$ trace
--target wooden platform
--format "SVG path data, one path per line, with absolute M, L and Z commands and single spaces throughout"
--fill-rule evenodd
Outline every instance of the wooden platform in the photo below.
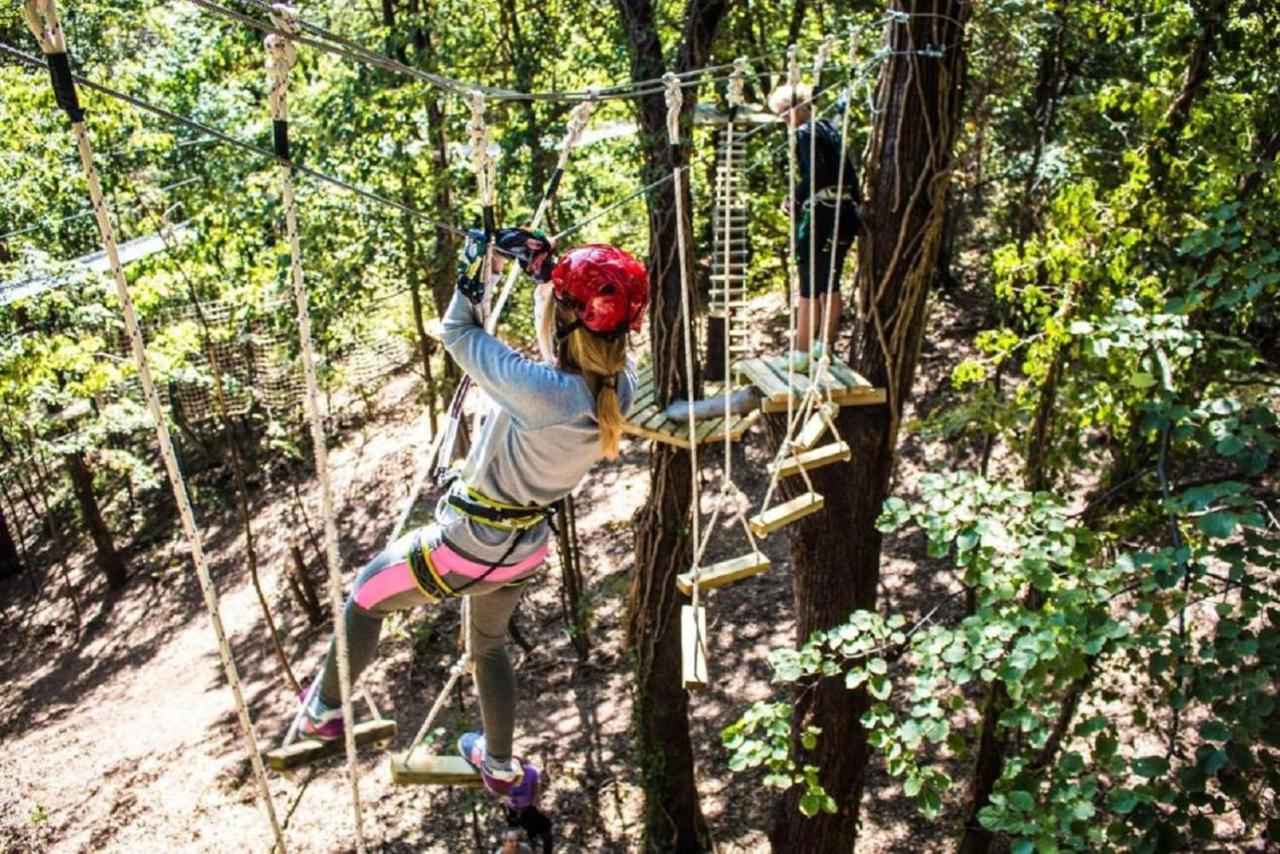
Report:
M 672 420 L 665 415 L 665 407 L 655 399 L 651 363 L 640 367 L 637 372 L 638 383 L 636 397 L 621 430 L 624 434 L 665 443 L 688 449 L 689 445 L 689 424 Z M 731 441 L 739 441 L 743 435 L 760 417 L 760 411 L 756 410 L 742 415 L 731 416 L 727 422 L 722 416 L 695 422 L 695 434 L 698 444 L 724 442 L 726 431 Z M 704 393 L 708 398 L 721 394 L 721 386 L 717 384 L 705 384 Z
M 769 569 L 770 559 L 761 552 L 752 552 L 747 554 L 703 567 L 699 577 L 699 590 L 706 590 L 718 588 L 742 579 L 761 574 Z M 677 575 L 677 587 L 686 596 L 692 595 L 693 588 L 691 571 Z
M 761 409 L 765 412 L 786 412 L 788 397 L 800 398 L 810 389 L 810 383 L 807 372 L 796 372 L 791 376 L 792 384 L 789 391 L 787 363 L 783 356 L 744 359 L 734 365 L 735 373 L 749 381 L 758 388 L 762 395 Z M 831 401 L 841 406 L 883 404 L 886 400 L 885 390 L 872 387 L 868 381 L 854 372 L 843 361 L 833 358 L 828 375 L 823 378 L 822 386 L 830 391 Z
M 455 785 L 476 786 L 483 785 L 480 776 L 469 763 L 460 756 L 454 755 L 433 755 L 425 750 L 414 751 L 413 757 L 406 760 L 407 752 L 395 754 L 390 759 L 390 769 L 392 782 L 397 785 Z
M 286 771 L 307 765 L 334 756 L 345 754 L 345 740 L 301 739 L 287 746 L 274 749 L 266 752 L 266 764 L 273 770 Z M 395 721 L 388 719 L 366 721 L 357 725 L 353 731 L 357 747 L 389 742 L 395 737 L 397 729 Z

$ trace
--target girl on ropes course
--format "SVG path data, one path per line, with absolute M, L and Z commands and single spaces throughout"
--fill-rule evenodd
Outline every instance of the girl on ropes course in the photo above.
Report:
M 517 686 L 505 644 L 508 622 L 522 592 L 547 557 L 551 507 L 574 488 L 598 459 L 617 456 L 623 418 L 634 397 L 635 381 L 626 353 L 628 332 L 638 330 L 650 296 L 645 266 L 621 249 L 601 244 L 579 246 L 556 260 L 552 240 L 525 228 L 500 229 L 490 243 L 482 232 L 470 231 L 456 291 L 442 322 L 443 347 L 497 405 L 437 508 L 435 521 L 398 539 L 361 570 L 344 609 L 353 682 L 374 658 L 382 622 L 392 612 L 463 595 L 470 597 L 468 632 L 484 731 L 463 733 L 457 744 L 463 757 L 478 771 L 486 788 L 518 810 L 535 802 L 540 770 L 512 754 Z M 550 281 L 554 298 L 545 304 L 543 322 L 554 329 L 555 363 L 533 362 L 484 330 L 480 309 L 486 288 L 492 288 L 508 257 L 539 284 Z M 303 697 L 301 733 L 309 738 L 336 739 L 344 735 L 336 654 L 332 642 L 321 673 Z
M 799 209 L 793 218 L 799 283 L 799 301 L 797 307 L 797 341 L 790 357 L 796 371 L 807 371 L 810 358 L 819 359 L 838 331 L 842 308 L 839 283 L 845 259 L 862 225 L 859 215 L 860 191 L 853 164 L 846 160 L 842 183 L 840 174 L 842 150 L 840 131 L 827 119 L 814 120 L 811 87 L 803 83 L 783 83 L 772 92 L 767 102 L 771 111 L 783 118 L 794 131 L 797 169 L 793 191 L 784 202 L 784 210 L 794 203 Z

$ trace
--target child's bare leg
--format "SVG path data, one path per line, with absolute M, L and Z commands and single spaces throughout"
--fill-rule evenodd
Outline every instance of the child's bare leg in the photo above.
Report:
M 797 320 L 796 324 L 797 336 L 793 349 L 806 353 L 810 351 L 812 344 L 814 327 L 811 321 L 818 317 L 818 305 L 820 301 L 812 298 L 800 297 L 797 304 Z
M 830 293 L 826 294 L 819 300 L 821 311 L 823 333 L 821 337 L 827 352 L 830 353 L 838 333 L 842 310 L 842 299 L 839 291 L 833 289 Z

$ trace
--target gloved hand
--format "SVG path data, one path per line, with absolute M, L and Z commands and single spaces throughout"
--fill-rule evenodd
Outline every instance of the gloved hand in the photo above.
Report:
M 483 231 L 476 229 L 469 229 L 459 262 L 459 272 L 456 287 L 472 304 L 479 304 L 483 298 L 488 275 L 484 268 L 484 263 L 487 253 L 487 239 Z
M 499 230 L 495 236 L 494 248 L 497 253 L 517 261 L 523 271 L 540 284 L 549 281 L 557 259 L 554 254 L 554 241 L 542 232 L 523 227 L 512 227 Z

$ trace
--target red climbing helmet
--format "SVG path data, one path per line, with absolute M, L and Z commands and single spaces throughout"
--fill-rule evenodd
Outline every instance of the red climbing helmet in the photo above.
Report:
M 556 300 L 574 311 L 580 324 L 592 333 L 605 337 L 614 337 L 639 330 L 649 298 L 649 285 L 645 266 L 628 253 L 609 244 L 588 244 L 573 249 L 563 255 L 550 274 Z

